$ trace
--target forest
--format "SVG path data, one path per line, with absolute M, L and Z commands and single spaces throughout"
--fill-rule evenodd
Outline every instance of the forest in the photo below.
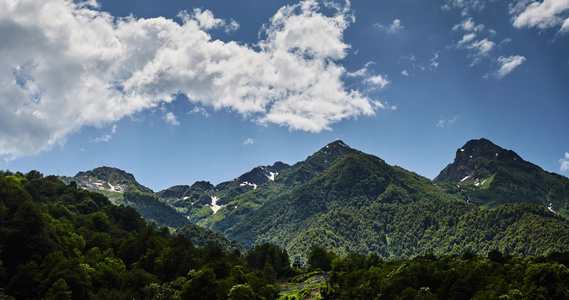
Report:
M 216 232 L 189 223 L 176 230 L 146 220 L 132 207 L 112 204 L 105 195 L 78 188 L 75 182 L 64 183 L 55 176 L 45 176 L 34 170 L 26 174 L 0 171 L 0 283 L 4 299 L 276 299 L 303 299 L 315 295 L 324 299 L 569 299 L 569 254 L 566 250 L 567 221 L 531 204 L 506 205 L 494 210 L 482 210 L 463 204 L 461 210 L 444 202 L 418 202 L 405 207 L 415 213 L 405 223 L 401 207 L 396 203 L 377 203 L 366 208 L 378 216 L 376 223 L 360 223 L 357 213 L 332 210 L 322 215 L 328 227 L 320 226 L 322 231 L 357 228 L 377 232 L 400 232 L 403 236 L 388 235 L 378 241 L 365 241 L 370 249 L 347 249 L 321 243 L 316 234 L 300 262 L 280 246 L 265 242 L 246 248 Z M 328 274 L 318 287 L 299 291 L 292 296 L 281 292 L 281 286 L 302 282 L 304 271 L 310 274 Z M 445 239 L 444 233 L 456 228 L 462 233 L 453 235 L 455 248 L 442 249 L 434 246 Z M 477 235 L 495 234 L 496 240 L 504 240 L 504 248 L 497 244 L 476 245 Z M 391 188 L 399 196 L 390 198 L 405 202 L 412 194 Z M 382 245 L 390 245 L 388 249 L 399 249 L 398 258 L 383 250 Z M 405 226 L 407 233 L 387 230 L 394 226 Z M 466 236 L 473 236 L 472 244 L 461 245 Z M 422 247 L 423 255 L 407 251 L 412 248 Z M 425 214 L 424 211 L 439 211 L 441 215 Z M 457 210 L 456 215 L 448 214 L 447 210 Z M 422 239 L 418 240 L 415 232 L 421 232 Z M 523 230 L 528 236 L 517 236 Z M 552 231 L 539 231 L 552 226 Z M 344 232 L 345 237 L 357 232 Z M 358 207 L 343 208 L 354 211 Z M 511 223 L 507 220 L 525 220 Z M 532 234 L 532 228 L 541 228 Z
M 275 278 L 294 274 L 287 253 L 276 246 L 267 244 L 244 252 L 242 247 L 230 242 L 219 233 L 186 227 L 182 229 L 203 245 L 199 247 L 183 234 L 177 234 L 167 227 L 156 228 L 151 222 L 147 222 L 131 207 L 113 205 L 104 195 L 79 189 L 73 182 L 67 185 L 54 176 L 43 177 L 39 172 L 32 171 L 26 174 L 6 172 L 0 173 L 0 285 L 4 290 L 4 299 L 255 299 L 275 299 L 278 295 Z

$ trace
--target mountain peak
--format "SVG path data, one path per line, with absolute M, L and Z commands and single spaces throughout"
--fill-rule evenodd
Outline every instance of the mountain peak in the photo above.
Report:
M 335 141 L 330 143 L 323 148 L 335 148 L 340 147 L 351 148 L 341 140 L 337 140 Z
M 456 182 L 460 184 L 469 183 L 477 179 L 481 180 L 496 172 L 497 165 L 506 164 L 519 163 L 526 162 L 517 154 L 511 150 L 507 150 L 496 145 L 487 139 L 482 138 L 477 140 L 475 139 L 469 141 L 463 146 L 456 150 L 455 158 L 453 163 L 448 165 L 434 180 L 436 182 Z
M 125 192 L 128 186 L 132 185 L 141 191 L 145 192 L 154 193 L 148 188 L 143 186 L 137 182 L 133 174 L 132 174 L 120 169 L 112 167 L 104 166 L 105 167 L 100 167 L 84 172 L 78 172 L 74 178 L 81 187 L 99 190 L 122 193 Z

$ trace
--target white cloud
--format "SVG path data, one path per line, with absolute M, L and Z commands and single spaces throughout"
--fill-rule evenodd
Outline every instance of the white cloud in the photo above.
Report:
M 372 85 L 376 88 L 378 89 L 382 89 L 386 87 L 386 86 L 390 84 L 390 82 L 387 78 L 387 76 L 377 75 L 375 76 L 373 76 L 366 79 L 366 82 Z
M 569 18 L 567 19 L 563 22 L 563 23 L 561 28 L 559 32 L 561 33 L 565 33 L 569 31 Z
M 373 62 L 367 62 L 364 67 L 354 72 L 350 72 L 346 73 L 346 76 L 351 77 L 360 77 L 364 78 L 362 81 L 373 89 L 380 90 L 386 87 L 390 82 L 386 75 L 369 75 L 370 71 L 369 72 L 369 67 L 375 63 Z
M 324 15 L 315 0 L 309 0 L 281 8 L 261 30 L 263 37 L 255 47 L 238 43 L 212 40 L 207 31 L 216 27 L 230 31 L 238 27 L 236 23 L 216 19 L 211 12 L 199 10 L 180 13 L 181 24 L 166 18 L 138 19 L 134 17 L 116 18 L 105 12 L 96 10 L 94 1 L 77 3 L 69 0 L 19 1 L 0 1 L 0 31 L 2 35 L 0 69 L 0 156 L 18 156 L 35 154 L 65 141 L 66 136 L 84 126 L 101 126 L 175 99 L 177 94 L 185 94 L 191 102 L 216 109 L 226 109 L 262 124 L 273 123 L 290 129 L 317 132 L 330 129 L 330 124 L 362 115 L 374 115 L 376 109 L 386 107 L 356 90 L 347 90 L 342 79 L 348 72 L 337 62 L 345 57 L 350 46 L 343 42 L 344 31 L 353 20 L 348 4 L 334 11 L 329 5 Z M 369 82 L 375 82 L 379 78 L 369 75 Z
M 437 52 L 435 52 L 430 60 L 430 69 L 432 70 L 436 70 L 438 68 L 439 64 L 437 60 L 439 57 L 439 53 Z
M 200 114 L 208 118 L 210 115 L 204 108 L 195 106 L 188 114 Z
M 470 14 L 470 10 L 479 11 L 483 10 L 485 6 L 485 0 L 447 0 L 444 2 L 448 3 L 443 6 L 443 10 L 449 11 L 451 7 L 452 7 L 460 9 L 461 11 L 462 16 L 467 16 Z
M 454 123 L 458 120 L 458 117 L 456 115 L 454 118 L 450 119 L 446 119 L 440 118 L 435 127 L 444 128 L 446 124 L 450 125 Z
M 506 57 L 500 56 L 497 60 L 500 64 L 501 65 L 498 71 L 496 72 L 496 76 L 498 79 L 502 78 L 511 72 L 517 67 L 523 63 L 525 62 L 526 58 L 522 56 L 516 55 L 511 55 L 513 56 Z
M 559 160 L 560 166 L 560 171 L 564 172 L 569 171 L 569 152 L 566 152 L 564 158 L 563 158 Z
M 468 46 L 465 46 L 469 49 L 472 49 L 476 51 L 477 51 L 477 56 L 484 56 L 488 54 L 494 47 L 495 43 L 485 38 L 485 39 L 474 42 Z
M 175 115 L 171 112 L 167 112 L 163 117 L 163 118 L 166 122 L 167 123 L 174 126 L 179 126 L 180 124 Z
M 402 70 L 401 74 L 404 76 L 410 76 L 409 72 L 406 70 Z
M 476 25 L 475 22 L 472 21 L 472 18 L 468 18 L 464 20 L 459 24 L 457 24 L 453 26 L 453 30 L 457 31 L 455 30 L 461 29 L 465 31 L 469 31 L 478 32 L 483 30 L 484 29 L 484 25 L 482 24 Z
M 401 25 L 401 21 L 398 19 L 394 19 L 391 25 L 386 26 L 379 23 L 376 23 L 375 25 L 376 27 L 385 31 L 392 34 L 396 33 L 404 28 L 405 27 Z
M 519 2 L 514 6 L 510 8 L 510 13 L 514 15 L 513 21 L 513 25 L 518 28 L 526 27 L 530 28 L 535 27 L 542 29 L 554 27 L 561 25 L 561 32 L 565 32 L 569 23 L 567 15 L 569 11 L 569 0 L 554 0 L 532 1 L 523 0 Z
M 112 128 L 110 133 L 96 138 L 93 140 L 91 141 L 94 142 L 108 142 L 116 132 L 117 130 L 117 126 L 115 123 Z
M 254 139 L 250 138 L 247 138 L 243 143 L 243 145 L 250 145 L 254 144 Z
M 471 66 L 477 64 L 482 58 L 488 56 L 489 52 L 497 45 L 492 41 L 491 41 L 486 38 L 479 40 L 474 41 L 476 34 L 470 33 L 463 36 L 463 37 L 456 45 L 457 48 L 462 49 L 471 50 L 471 52 L 468 56 L 473 59 L 472 60 Z
M 468 43 L 473 40 L 476 36 L 476 34 L 474 33 L 468 33 L 470 34 L 465 34 L 461 40 L 461 41 L 458 42 L 458 45 L 461 46 Z

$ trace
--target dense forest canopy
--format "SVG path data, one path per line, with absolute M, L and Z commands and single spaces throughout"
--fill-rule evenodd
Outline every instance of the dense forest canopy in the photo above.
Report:
M 35 170 L 26 174 L 6 172 L 0 172 L 0 285 L 4 289 L 4 299 L 277 299 L 283 281 L 290 280 L 290 286 L 304 281 L 305 275 L 327 273 L 326 280 L 316 289 L 299 290 L 293 297 L 300 299 L 316 294 L 325 299 L 569 299 L 569 259 L 566 220 L 538 206 L 530 204 L 507 205 L 495 210 L 485 210 L 463 203 L 455 207 L 453 201 L 427 202 L 421 201 L 408 203 L 406 219 L 397 217 L 399 202 L 406 203 L 413 197 L 402 191 L 389 191 L 396 194 L 398 201 L 372 205 L 360 211 L 365 215 L 368 208 L 380 217 L 387 210 L 382 226 L 406 227 L 408 235 L 384 237 L 390 243 L 401 243 L 402 254 L 411 258 L 390 259 L 380 251 L 364 251 L 339 248 L 324 244 L 313 246 L 305 253 L 306 260 L 293 267 L 288 252 L 277 245 L 269 243 L 259 244 L 246 251 L 242 246 L 220 234 L 187 223 L 177 231 L 167 227 L 157 227 L 156 222 L 146 221 L 131 207 L 113 204 L 102 194 L 79 189 L 73 181 L 67 185 L 54 176 L 44 176 Z M 346 219 L 359 214 L 334 210 L 325 214 L 327 224 L 348 230 L 365 228 L 364 221 Z M 488 239 L 487 234 L 493 234 L 498 244 L 483 245 L 472 242 L 464 245 L 473 235 L 475 241 Z M 454 239 L 453 248 L 442 249 L 435 246 L 450 237 Z M 405 252 L 421 246 L 427 253 L 418 256 Z M 415 232 L 422 232 L 430 237 L 418 240 Z M 380 230 L 378 222 L 368 230 Z M 347 232 L 345 236 L 352 235 L 357 239 L 357 232 Z M 432 226 L 446 229 L 433 232 Z M 457 230 L 460 234 L 444 235 Z M 525 237 L 515 234 L 526 231 Z M 429 215 L 430 210 L 441 215 Z M 546 227 L 553 231 L 539 231 Z M 321 242 L 313 235 L 312 240 Z

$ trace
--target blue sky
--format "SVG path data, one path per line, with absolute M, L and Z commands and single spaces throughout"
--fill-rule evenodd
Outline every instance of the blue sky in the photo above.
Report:
M 569 175 L 569 0 L 520 1 L 449 0 L 431 1 L 176 1 L 137 0 L 72 2 L 63 0 L 19 1 L 0 0 L 0 157 L 0 169 L 25 172 L 34 169 L 46 174 L 68 175 L 102 166 L 114 166 L 134 174 L 138 181 L 156 191 L 178 184 L 191 184 L 200 179 L 216 184 L 231 179 L 257 166 L 281 161 L 291 164 L 302 160 L 328 143 L 340 139 L 353 147 L 432 179 L 454 158 L 455 150 L 471 139 L 486 138 L 551 172 Z

